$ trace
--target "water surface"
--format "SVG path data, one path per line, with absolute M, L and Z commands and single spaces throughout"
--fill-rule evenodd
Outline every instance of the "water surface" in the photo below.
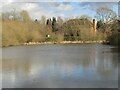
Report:
M 118 64 L 117 66 L 118 60 L 118 55 L 117 48 L 112 46 L 99 44 L 53 44 L 49 45 L 41 45 L 21 46 L 15 46 L 11 47 L 3 48 L 2 71 L 3 69 L 2 78 L 2 87 L 5 88 L 117 88 L 118 86 Z

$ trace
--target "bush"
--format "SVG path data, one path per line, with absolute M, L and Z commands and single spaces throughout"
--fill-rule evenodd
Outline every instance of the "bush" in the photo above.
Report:
M 114 33 L 107 38 L 108 42 L 109 40 L 111 45 L 115 45 L 120 46 L 120 32 L 116 33 Z

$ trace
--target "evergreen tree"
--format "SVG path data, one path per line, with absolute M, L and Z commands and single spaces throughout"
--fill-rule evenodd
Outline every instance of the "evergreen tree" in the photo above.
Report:
M 57 21 L 55 17 L 53 17 L 52 24 L 52 30 L 53 32 L 57 31 Z

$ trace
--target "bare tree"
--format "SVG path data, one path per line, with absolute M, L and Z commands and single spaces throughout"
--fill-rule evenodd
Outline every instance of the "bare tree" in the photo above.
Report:
M 117 16 L 115 12 L 111 9 L 109 7 L 103 6 L 102 7 L 98 7 L 96 11 L 96 17 L 97 19 L 102 21 L 104 23 L 109 23 L 113 21 Z
M 29 15 L 27 11 L 24 10 L 20 12 L 21 15 L 23 19 L 23 21 L 29 21 L 30 19 Z
M 116 14 L 113 10 L 108 7 L 104 6 L 100 6 L 102 7 L 98 7 L 96 10 L 96 18 L 98 19 L 97 26 L 98 28 L 97 29 L 107 35 L 109 35 L 111 32 L 111 28 L 112 30 L 111 26 L 115 19 L 116 20 L 117 19 L 117 15 Z
M 46 21 L 46 17 L 44 16 L 42 16 L 40 21 L 42 25 L 45 25 Z
M 58 27 L 61 27 L 64 21 L 63 20 L 60 16 L 58 18 L 57 16 L 57 21 Z
M 87 15 L 83 15 L 78 18 L 83 19 L 89 19 L 87 20 L 92 21 L 92 17 L 91 17 Z

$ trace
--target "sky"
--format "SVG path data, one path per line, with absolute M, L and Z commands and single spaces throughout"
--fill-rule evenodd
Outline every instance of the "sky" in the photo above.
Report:
M 56 17 L 60 16 L 62 18 L 72 18 L 79 17 L 83 15 L 87 15 L 93 18 L 95 18 L 95 16 L 96 12 L 95 12 L 97 8 L 101 6 L 105 6 L 109 7 L 114 11 L 117 13 L 118 13 L 118 0 L 102 0 L 98 2 L 96 1 L 98 0 L 90 0 L 92 1 L 84 0 L 73 0 L 75 1 L 69 0 L 59 0 L 61 1 L 55 0 L 23 0 L 19 1 L 15 0 L 5 0 L 0 3 L 1 12 L 9 12 L 15 10 L 17 12 L 19 12 L 23 10 L 26 10 L 29 14 L 32 19 L 39 19 L 42 17 L 40 16 L 45 16 L 47 18 Z

